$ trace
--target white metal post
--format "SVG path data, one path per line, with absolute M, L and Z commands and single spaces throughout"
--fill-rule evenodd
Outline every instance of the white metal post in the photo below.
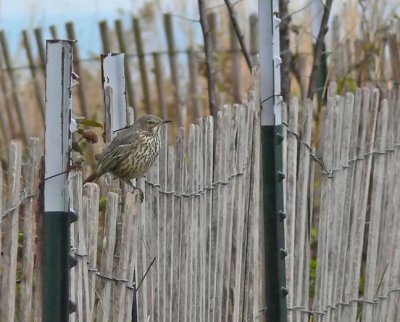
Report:
M 45 172 L 44 195 L 43 239 L 44 267 L 43 318 L 44 322 L 57 321 L 68 321 L 69 311 L 69 250 L 70 246 L 69 233 L 69 223 L 71 222 L 69 208 L 68 180 L 69 156 L 71 145 L 70 123 L 71 119 L 71 86 L 73 41 L 65 40 L 48 40 L 46 51 L 46 94 L 45 101 L 46 105 L 45 122 Z
M 71 41 L 57 40 L 57 41 L 47 41 L 46 85 L 46 111 L 45 118 L 46 122 L 45 131 L 45 160 L 46 164 L 45 175 L 45 211 L 69 211 L 68 178 L 69 155 L 71 144 L 70 122 L 71 118 L 71 83 L 72 61 L 72 48 L 73 44 Z

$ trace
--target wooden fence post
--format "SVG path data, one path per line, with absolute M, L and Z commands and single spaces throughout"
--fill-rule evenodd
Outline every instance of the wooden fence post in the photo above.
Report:
M 34 258 L 34 247 L 35 243 L 34 238 L 36 230 L 34 221 L 36 197 L 38 186 L 38 173 L 40 160 L 39 151 L 39 138 L 30 138 L 29 143 L 28 161 L 24 173 L 26 192 L 27 199 L 23 202 L 24 208 L 24 212 L 23 231 L 24 235 L 23 248 L 23 262 L 21 288 L 21 310 L 22 314 L 21 321 L 31 321 L 33 303 L 36 304 L 33 300 L 41 300 L 33 298 L 33 280 Z
M 57 30 L 55 25 L 51 25 L 50 27 L 49 25 L 49 28 L 51 35 L 53 39 L 57 39 L 58 37 Z
M 230 41 L 231 59 L 232 65 L 231 69 L 232 89 L 229 94 L 233 96 L 234 102 L 237 103 L 241 101 L 241 90 L 242 86 L 241 67 L 241 56 L 240 49 L 237 36 L 233 26 L 232 22 L 229 22 Z
M 129 106 L 130 106 L 134 109 L 135 113 L 136 116 L 137 114 L 137 108 L 135 102 L 135 92 L 134 88 L 132 84 L 132 79 L 129 66 L 130 57 L 127 54 L 125 57 L 125 66 L 126 84 L 128 96 L 128 100 Z M 119 48 L 120 53 L 127 53 L 127 49 L 125 44 L 125 40 L 123 30 L 122 24 L 121 20 L 117 19 L 119 20 L 115 20 L 115 28 L 117 36 Z
M 23 30 L 22 34 L 23 38 L 23 42 L 26 52 L 29 64 L 31 74 L 33 81 L 33 83 L 35 94 L 41 115 L 43 120 L 44 120 L 44 104 L 43 100 L 42 93 L 39 86 L 37 77 L 35 63 L 33 58 L 31 46 L 27 30 Z
M 133 30 L 136 44 L 136 49 L 139 61 L 139 66 L 141 78 L 143 94 L 143 100 L 145 105 L 145 109 L 147 114 L 153 114 L 153 110 L 150 98 L 149 84 L 147 76 L 147 71 L 146 64 L 144 47 L 142 39 L 141 32 L 140 22 L 138 18 L 133 17 L 132 22 L 133 26 Z
M 89 116 L 88 111 L 87 102 L 85 94 L 84 84 L 82 80 L 82 79 L 78 82 L 78 94 L 80 105 L 80 109 L 82 114 L 87 117 Z M 76 73 L 82 78 L 82 76 L 79 55 L 78 46 L 74 46 L 73 50 L 74 60 L 73 64 L 74 72 Z M 66 22 L 65 26 L 69 40 L 73 40 L 76 41 L 77 39 L 75 33 L 74 26 L 72 22 Z
M 70 120 L 71 116 L 71 87 L 72 65 L 72 50 L 73 42 L 65 40 L 48 40 L 47 44 L 46 85 L 46 119 L 45 142 L 45 162 L 44 211 L 43 243 L 44 251 L 44 286 L 43 321 L 67 321 L 70 309 L 68 300 L 69 292 L 69 254 L 70 250 L 69 229 L 70 218 L 68 184 L 69 155 L 71 146 Z
M 174 32 L 172 20 L 172 14 L 164 14 L 164 26 L 167 39 L 168 49 L 168 54 L 169 58 L 172 81 L 174 85 L 175 89 L 174 94 L 175 98 L 175 102 L 178 116 L 178 125 L 181 126 L 184 124 L 184 109 L 182 103 L 179 78 L 178 73 L 178 68 L 177 63 L 175 41 L 174 36 Z
M 156 84 L 158 98 L 159 104 L 159 112 L 163 119 L 167 119 L 168 117 L 168 113 L 166 104 L 164 96 L 164 86 L 163 69 L 162 62 L 160 57 L 160 53 L 154 51 L 153 55 L 154 69 Z
M 5 36 L 4 31 L 0 31 L 0 39 L 3 55 L 4 60 L 8 71 L 8 74 L 10 79 L 12 95 L 14 102 L 22 134 L 23 143 L 27 143 L 28 139 L 28 131 L 21 104 L 18 93 L 18 87 L 16 79 L 11 65 L 11 61 L 8 49 L 8 44 Z
M 20 195 L 21 166 L 22 148 L 20 141 L 12 141 L 10 146 L 9 153 L 8 182 L 8 191 L 7 212 L 1 213 L 2 219 L 2 223 L 4 234 L 2 237 L 4 241 L 2 258 L 2 262 L 0 267 L 3 275 L 2 284 L 1 310 L 0 321 L 15 321 L 16 285 L 17 261 L 18 242 L 19 207 L 22 199 Z
M 196 54 L 191 46 L 187 51 L 188 57 L 189 79 L 190 100 L 192 103 L 192 112 L 194 116 L 193 119 L 203 116 L 203 112 L 201 108 L 202 106 L 199 98 L 198 81 L 199 75 L 197 71 L 198 69 L 198 63 Z
M 39 28 L 35 28 L 34 31 L 35 37 L 39 55 L 39 65 L 43 67 L 43 72 L 46 62 L 46 58 L 43 40 L 42 34 L 42 30 Z
M 99 24 L 100 31 L 103 48 L 103 53 L 108 53 L 111 51 L 110 48 L 108 33 L 107 21 L 101 21 Z

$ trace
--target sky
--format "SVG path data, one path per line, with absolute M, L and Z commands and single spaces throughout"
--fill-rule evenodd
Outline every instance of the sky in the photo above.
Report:
M 140 15 L 140 10 L 147 4 L 151 3 L 157 13 L 170 12 L 174 14 L 198 20 L 197 0 L 152 0 L 113 0 L 109 1 L 95 0 L 12 0 L 0 0 L 0 29 L 5 31 L 12 57 L 21 64 L 25 59 L 25 52 L 21 46 L 21 31 L 26 28 L 33 39 L 33 29 L 39 27 L 43 28 L 43 39 L 50 38 L 48 27 L 54 24 L 57 28 L 59 38 L 66 38 L 64 30 L 64 24 L 69 21 L 73 21 L 79 44 L 81 58 L 87 58 L 101 51 L 101 45 L 98 24 L 99 20 L 107 20 L 110 27 L 116 18 L 120 18 L 128 26 L 132 15 Z M 177 24 L 177 37 L 176 42 L 184 47 L 188 45 L 183 43 L 187 38 L 187 26 L 194 30 L 194 41 L 202 42 L 200 25 L 177 18 L 175 20 Z M 237 7 L 239 12 L 246 17 L 251 13 L 257 12 L 258 0 L 242 0 Z M 320 0 L 290 0 L 291 11 L 301 8 L 308 3 Z M 149 50 L 163 50 L 164 43 L 160 41 L 146 44 Z M 206 0 L 206 7 L 212 7 L 225 4 L 223 0 Z M 162 19 L 156 19 L 156 29 L 162 29 Z
M 44 38 L 51 37 L 47 28 L 51 25 L 55 25 L 59 32 L 59 38 L 65 37 L 64 28 L 64 24 L 69 21 L 73 21 L 78 40 L 80 43 L 79 48 L 83 51 L 82 56 L 88 56 L 90 51 L 97 52 L 101 50 L 99 30 L 97 25 L 100 20 L 107 20 L 111 27 L 115 18 L 120 18 L 130 24 L 130 18 L 132 14 L 137 15 L 141 9 L 148 3 L 152 3 L 156 12 L 169 12 L 198 20 L 197 1 L 195 0 L 190 1 L 180 0 L 171 1 L 121 0 L 104 1 L 98 0 L 60 0 L 56 1 L 52 0 L 0 0 L 0 29 L 4 30 L 13 56 L 19 60 L 23 58 L 24 53 L 20 45 L 21 31 L 26 28 L 33 37 L 33 29 L 39 27 L 43 27 Z M 245 0 L 249 11 L 255 12 L 256 8 L 257 0 Z M 207 6 L 214 6 L 218 4 L 223 4 L 223 1 L 212 0 L 207 2 Z M 162 27 L 162 23 L 160 18 L 160 27 Z

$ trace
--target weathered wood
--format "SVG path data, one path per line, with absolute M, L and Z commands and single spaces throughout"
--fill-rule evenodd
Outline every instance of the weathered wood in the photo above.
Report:
M 129 290 L 125 299 L 125 310 L 124 321 L 137 320 L 137 308 L 136 285 L 137 280 L 135 274 L 137 266 L 137 248 L 139 244 L 137 239 L 138 233 L 138 213 L 140 208 L 139 203 L 139 193 L 136 189 L 132 196 L 132 200 L 136 201 L 134 202 L 127 201 L 126 213 L 133 217 L 132 220 L 132 226 L 130 227 L 131 241 L 129 258 L 128 273 L 128 280 Z
M 44 67 L 46 63 L 45 44 L 44 40 L 43 42 L 42 32 L 41 28 L 35 28 L 34 31 L 35 38 L 39 56 L 39 64 L 42 68 L 43 66 L 43 74 L 44 72 Z
M 107 21 L 104 20 L 99 22 L 99 26 L 101 37 L 102 43 L 103 53 L 107 53 L 111 52 L 111 50 L 108 32 L 108 28 Z
M 231 68 L 232 90 L 231 95 L 233 95 L 233 99 L 235 103 L 241 101 L 242 78 L 241 71 L 241 59 L 240 47 L 238 41 L 238 39 L 233 26 L 232 23 L 229 23 L 230 45 L 231 55 L 230 53 L 231 59 Z
M 169 14 L 164 14 L 164 25 L 166 37 L 167 38 L 168 54 L 169 59 L 171 76 L 174 87 L 174 91 L 175 105 L 177 110 L 174 114 L 176 113 L 178 117 L 178 125 L 181 126 L 184 124 L 185 119 L 185 114 L 184 107 L 182 102 L 182 98 L 178 70 L 178 64 L 176 55 L 176 51 L 174 31 L 172 20 L 172 15 L 168 13 Z
M 3 200 L 3 182 L 4 172 L 2 167 L 0 164 L 0 215 L 1 213 L 0 220 L 0 252 L 2 252 L 2 244 L 3 226 L 3 209 L 4 205 Z M 0 289 L 2 289 L 2 283 L 3 283 L 2 279 L 2 275 L 0 272 Z M 0 299 L 0 307 L 2 307 L 2 302 Z M 1 268 L 1 263 L 0 266 Z
M 14 70 L 12 67 L 12 62 L 9 54 L 8 43 L 5 34 L 2 29 L 0 32 L 0 40 L 4 61 L 7 69 L 7 73 L 9 77 L 11 86 L 10 90 L 11 90 L 14 103 L 17 114 L 23 141 L 26 144 L 28 141 L 28 134 L 29 130 L 27 126 L 23 111 L 22 105 L 20 99 L 18 91 L 18 86 L 16 78 L 14 74 Z
M 147 73 L 144 44 L 143 44 L 141 28 L 139 19 L 137 17 L 133 17 L 132 20 L 133 30 L 136 46 L 136 52 L 138 56 L 140 73 L 141 78 L 141 82 L 143 94 L 143 98 L 146 114 L 153 114 L 153 110 L 152 105 L 150 98 L 150 91 Z
M 2 103 L 6 112 L 7 113 L 1 113 L 1 118 L 2 122 L 6 125 L 2 130 L 4 138 L 9 138 L 8 142 L 13 138 L 17 137 L 18 128 L 13 125 L 17 122 L 13 111 L 12 104 L 8 88 L 6 84 L 6 73 L 0 73 L 0 84 L 2 95 L 2 99 L 3 97 Z M 0 57 L 0 65 L 3 69 L 5 67 L 3 62 Z
M 33 278 L 34 256 L 34 238 L 36 230 L 34 219 L 34 212 L 38 210 L 35 207 L 36 198 L 37 194 L 39 162 L 40 161 L 39 152 L 39 138 L 30 138 L 29 140 L 28 161 L 24 173 L 24 178 L 25 190 L 27 198 L 23 202 L 24 211 L 23 214 L 23 232 L 24 236 L 23 243 L 23 249 L 22 253 L 23 258 L 21 286 L 21 311 L 22 315 L 20 319 L 22 321 L 30 321 L 32 316 L 33 294 Z
M 337 242 L 334 246 L 337 250 L 334 257 L 335 268 L 332 295 L 333 303 L 341 303 L 344 299 L 344 272 L 347 250 L 347 246 L 350 221 L 348 211 L 349 198 L 346 199 L 346 195 L 352 195 L 352 173 L 349 169 L 350 151 L 352 135 L 352 131 L 354 110 L 354 95 L 349 92 L 346 96 L 343 108 L 343 115 L 342 134 L 340 143 L 340 153 L 338 165 L 338 180 L 336 190 L 336 212 L 337 224 L 336 228 Z M 332 319 L 337 320 L 341 313 L 341 307 L 336 307 L 336 310 L 332 310 Z
M 348 233 L 350 233 L 352 224 L 352 219 L 353 215 L 351 210 L 353 197 L 357 190 L 356 183 L 356 170 L 359 166 L 361 162 L 355 162 L 357 159 L 357 146 L 362 143 L 358 141 L 360 136 L 359 133 L 359 128 L 361 128 L 362 122 L 360 115 L 362 99 L 362 90 L 358 89 L 356 92 L 353 111 L 352 122 L 351 128 L 352 126 L 348 159 L 349 170 L 348 179 L 346 185 L 346 195 L 344 203 L 343 213 L 345 218 L 347 217 L 345 224 L 349 224 Z M 350 272 L 350 268 L 352 264 L 352 257 L 356 255 L 353 254 L 352 247 L 349 240 L 343 250 L 345 253 L 345 264 L 343 265 L 346 272 Z M 349 286 L 352 283 L 350 274 L 346 274 L 342 276 L 343 290 L 343 301 L 348 304 L 350 299 Z M 351 306 L 344 306 L 339 308 L 339 319 L 348 320 Z
M 207 287 L 206 276 L 208 267 L 207 262 L 207 234 L 208 230 L 207 221 L 207 217 L 205 199 L 205 176 L 204 178 L 205 170 L 205 163 L 204 159 L 205 151 L 205 137 L 204 133 L 205 129 L 205 119 L 197 119 L 196 121 L 198 133 L 197 134 L 198 141 L 197 162 L 197 170 L 198 168 L 197 179 L 195 189 L 198 213 L 199 218 L 198 223 L 198 241 L 199 263 L 198 267 L 200 268 L 199 272 L 197 276 L 198 282 L 198 297 L 199 295 L 198 305 L 199 309 L 198 314 L 198 319 L 202 321 L 206 320 L 206 298 L 207 294 L 206 287 Z
M 365 279 L 365 291 L 364 295 L 367 300 L 373 301 L 377 295 L 380 279 L 380 278 L 384 271 L 377 271 L 378 261 L 379 234 L 382 215 L 382 202 L 384 179 L 385 155 L 380 153 L 384 153 L 387 137 L 387 129 L 389 113 L 388 112 L 388 104 L 387 100 L 383 100 L 378 113 L 376 129 L 376 134 L 374 147 L 376 152 L 373 156 L 373 160 L 374 164 L 373 168 L 372 177 L 371 208 L 370 219 L 368 227 L 368 242 Z M 363 321 L 373 321 L 373 317 L 374 305 L 369 304 L 365 304 L 363 312 Z
M 176 213 L 174 212 L 175 208 L 175 197 L 173 194 L 175 183 L 175 158 L 176 154 L 174 146 L 168 146 L 168 153 L 167 157 L 168 163 L 167 176 L 165 184 L 165 191 L 169 193 L 166 197 L 165 205 L 166 241 L 166 245 L 171 245 L 166 249 L 165 260 L 165 266 L 166 270 L 165 277 L 165 286 L 163 295 L 165 299 L 164 304 L 163 321 L 172 321 L 172 312 L 176 310 L 176 303 L 172 303 L 174 298 L 173 293 L 174 283 L 178 283 L 178 281 L 174 279 L 173 273 L 177 264 L 179 263 L 177 255 L 178 251 L 177 244 L 179 231 L 176 226 L 176 222 L 174 219 Z
M 247 225 L 248 229 L 248 240 L 247 249 L 248 247 L 246 282 L 243 290 L 253 289 L 255 292 L 245 292 L 247 299 L 246 303 L 248 315 L 250 320 L 257 319 L 264 322 L 266 318 L 265 312 L 266 308 L 266 299 L 265 297 L 266 277 L 264 264 L 265 262 L 264 228 L 264 221 L 261 208 L 261 179 L 261 141 L 260 112 L 258 108 L 259 94 L 259 89 L 257 84 L 253 90 L 249 91 L 248 98 L 250 105 L 253 122 L 250 132 L 248 145 L 251 149 L 248 162 L 251 163 L 251 168 L 248 204 L 249 210 L 248 221 Z M 253 75 L 257 78 L 257 72 Z
M 255 59 L 257 58 L 255 58 L 258 53 L 258 31 L 257 33 L 258 27 L 258 18 L 257 14 L 252 14 L 249 19 L 250 29 L 250 51 L 253 56 L 253 60 Z
M 399 206 L 400 198 L 392 197 L 392 212 L 387 215 L 393 215 L 392 230 L 392 241 L 389 246 L 388 255 L 390 258 L 389 264 L 391 267 L 389 274 L 388 283 L 390 289 L 396 284 L 400 277 L 400 272 L 398 268 L 400 267 L 400 251 L 398 245 L 400 241 L 400 217 L 395 215 Z M 400 192 L 399 172 L 400 162 L 399 144 L 400 140 L 399 120 L 400 112 L 399 105 L 400 101 L 399 101 L 398 92 L 394 99 L 393 106 L 394 104 L 394 124 L 393 128 L 394 132 L 393 134 L 394 152 L 394 166 L 396 175 L 393 179 L 394 183 L 394 187 L 393 196 L 397 196 Z M 388 298 L 386 317 L 387 321 L 395 320 L 399 313 L 399 292 L 392 292 L 387 290 Z M 386 170 L 390 172 L 390 169 Z
M 315 296 L 316 300 L 314 310 L 317 311 L 322 311 L 325 309 L 327 294 L 326 295 L 327 289 L 326 285 L 328 277 L 327 275 L 328 265 L 328 253 L 327 236 L 330 204 L 331 206 L 332 184 L 330 175 L 324 171 L 322 174 L 321 185 L 321 201 L 318 234 L 318 242 L 317 259 L 318 257 Z M 332 169 L 332 141 L 333 137 L 334 115 L 335 100 L 334 95 L 329 96 L 325 112 L 324 123 L 323 152 L 323 159 L 325 166 L 328 171 Z M 321 321 L 322 317 L 317 315 L 317 321 Z
M 89 117 L 89 114 L 87 101 L 85 93 L 84 83 L 85 83 L 83 79 L 82 78 L 82 72 L 80 62 L 80 57 L 78 47 L 77 45 L 73 46 L 73 53 L 74 59 L 73 64 L 74 72 L 80 77 L 80 81 L 78 83 L 78 94 L 80 106 L 80 111 L 84 116 Z M 70 40 L 78 40 L 75 33 L 74 24 L 71 22 L 67 22 L 65 25 L 67 36 Z
M 1 313 L 0 320 L 5 321 L 14 321 L 16 318 L 16 286 L 17 261 L 18 243 L 19 219 L 19 206 L 24 195 L 20 196 L 21 190 L 21 167 L 22 147 L 21 142 L 12 140 L 10 144 L 9 151 L 9 155 L 8 178 L 7 182 L 8 188 L 7 209 L 2 213 L 3 243 L 1 267 L 1 271 L 3 272 L 2 281 Z
M 227 159 L 226 174 L 224 181 L 229 183 L 227 186 L 227 196 L 226 206 L 227 206 L 225 214 L 226 218 L 226 226 L 225 251 L 223 273 L 224 279 L 222 297 L 222 310 L 221 314 L 222 320 L 227 321 L 232 320 L 233 311 L 229 311 L 230 290 L 231 274 L 233 274 L 232 269 L 232 255 L 234 228 L 234 208 L 235 199 L 232 197 L 235 196 L 238 180 L 238 171 L 236 161 L 237 161 L 236 152 L 236 142 L 238 135 L 238 131 L 237 116 L 239 108 L 239 104 L 234 104 L 231 109 L 230 131 L 226 138 L 227 153 L 226 155 Z
M 198 215 L 195 209 L 195 202 L 193 192 L 195 183 L 196 161 L 196 128 L 194 124 L 191 124 L 189 128 L 188 155 L 188 163 L 185 192 L 188 196 L 189 210 L 188 216 L 189 228 L 189 257 L 188 262 L 189 268 L 188 289 L 189 293 L 188 308 L 188 320 L 196 320 L 197 318 L 196 304 L 197 304 L 196 298 L 197 292 L 197 282 L 196 277 L 198 268 L 197 265 L 198 254 L 196 245 L 197 246 L 198 241 L 197 236 L 198 229 L 197 224 L 197 219 Z
M 86 238 L 88 258 L 89 284 L 89 306 L 90 310 L 89 315 L 89 321 L 94 321 L 95 310 L 94 312 L 96 296 L 96 280 L 97 264 L 98 242 L 99 214 L 99 199 L 100 189 L 95 183 L 88 183 L 83 186 L 82 209 L 82 216 L 85 221 L 86 219 L 86 232 L 85 234 Z
M 106 277 L 102 282 L 102 287 L 98 294 L 100 299 L 98 303 L 97 314 L 97 318 L 101 321 L 109 321 L 112 313 L 111 301 L 110 300 L 112 292 L 112 280 L 106 278 L 113 277 L 113 267 L 114 251 L 116 240 L 116 224 L 118 212 L 118 195 L 110 191 L 107 195 L 107 205 L 105 217 L 103 248 L 104 249 L 101 260 L 100 273 Z
M 189 48 L 187 52 L 188 58 L 189 78 L 189 82 L 190 100 L 192 105 L 194 118 L 202 117 L 203 113 L 201 108 L 200 97 L 198 86 L 198 63 L 196 55 L 192 48 Z
M 327 249 L 328 253 L 327 260 L 327 277 L 325 281 L 327 288 L 325 294 L 325 305 L 324 309 L 327 313 L 326 317 L 327 321 L 332 321 L 334 311 L 331 307 L 333 302 L 333 293 L 336 291 L 334 285 L 336 277 L 336 264 L 338 244 L 338 238 L 339 234 L 338 227 L 338 220 L 339 214 L 337 213 L 340 208 L 338 206 L 340 201 L 339 196 L 340 191 L 344 189 L 341 185 L 340 152 L 342 136 L 343 120 L 344 98 L 341 96 L 335 96 L 333 127 L 333 139 L 330 143 L 332 146 L 332 158 L 331 201 L 328 212 L 327 233 Z
M 171 167 L 168 168 L 168 175 L 171 180 L 172 178 L 172 171 L 173 173 L 174 183 L 170 182 L 171 186 L 176 193 L 172 196 L 174 200 L 172 203 L 173 209 L 171 212 L 172 218 L 170 218 L 172 227 L 171 256 L 171 293 L 169 301 L 170 311 L 170 316 L 165 318 L 169 321 L 179 321 L 179 316 L 181 303 L 179 299 L 180 289 L 182 280 L 180 275 L 181 259 L 181 240 L 182 236 L 181 229 L 181 210 L 182 200 L 181 196 L 182 190 L 182 170 L 181 172 L 183 161 L 183 145 L 184 141 L 182 128 L 180 128 L 176 139 L 175 148 L 175 156 L 170 155 L 171 151 L 168 156 L 171 163 Z M 172 168 L 172 162 L 174 162 L 174 167 Z
M 376 294 L 382 298 L 386 298 L 390 292 L 390 281 L 393 271 L 397 271 L 398 267 L 392 265 L 392 250 L 396 248 L 394 243 L 396 238 L 397 230 L 397 209 L 393 207 L 394 202 L 393 197 L 395 190 L 395 186 L 396 176 L 392 174 L 394 169 L 396 169 L 394 144 L 396 133 L 395 127 L 396 125 L 396 105 L 395 107 L 396 94 L 392 90 L 387 92 L 388 114 L 387 139 L 385 143 L 385 165 L 384 182 L 382 206 L 382 215 L 379 236 L 379 250 L 377 264 L 378 262 L 377 270 L 381 276 L 379 281 L 380 285 Z M 375 312 L 376 319 L 380 318 L 383 322 L 388 312 L 388 300 L 383 300 L 378 303 Z M 389 240 L 386 238 L 390 236 Z
M 163 68 L 160 53 L 155 52 L 157 53 L 153 53 L 153 60 L 155 77 L 157 93 L 159 105 L 159 115 L 162 115 L 163 119 L 168 119 L 168 113 L 164 95 L 165 95 L 164 91 L 164 87 Z
M 0 113 L 0 119 L 1 137 L 1 142 L 2 146 L 6 147 L 8 142 L 10 141 L 10 131 L 8 128 L 7 115 L 6 117 L 5 113 Z
M 294 301 L 297 297 L 294 292 L 294 279 L 300 275 L 297 274 L 300 267 L 295 264 L 294 260 L 295 254 L 299 252 L 294 250 L 298 247 L 295 247 L 295 230 L 300 227 L 296 225 L 297 213 L 296 205 L 297 181 L 297 166 L 298 144 L 297 140 L 298 136 L 298 121 L 299 105 L 297 97 L 293 97 L 290 103 L 288 110 L 287 150 L 286 161 L 287 166 L 285 182 L 286 184 L 286 211 L 287 217 L 285 221 L 286 241 L 285 247 L 288 252 L 288 256 L 286 259 L 286 263 L 287 279 L 286 284 L 288 289 L 291 290 L 288 300 L 288 306 L 294 306 Z
M 213 306 L 213 320 L 219 321 L 221 318 L 223 285 L 223 279 L 217 278 L 223 274 L 223 264 L 225 251 L 226 221 L 226 217 L 224 216 L 226 209 L 226 198 L 227 190 L 224 185 L 223 185 L 218 182 L 225 182 L 227 175 L 228 177 L 227 170 L 228 165 L 224 162 L 228 161 L 226 156 L 228 144 L 225 144 L 225 140 L 229 137 L 229 127 L 231 120 L 229 106 L 224 106 L 222 111 L 218 112 L 216 140 L 217 140 L 216 149 L 220 150 L 219 154 L 216 153 L 216 162 L 214 166 L 214 183 L 217 182 L 220 184 L 215 184 L 217 193 L 213 195 L 214 200 L 217 204 L 215 215 L 216 243 L 216 252 L 214 276 L 215 286 L 214 284 Z
M 49 28 L 52 38 L 53 39 L 58 39 L 58 35 L 57 30 L 55 25 L 50 25 Z
M 118 266 L 114 269 L 116 277 L 119 281 L 114 290 L 114 294 L 113 295 L 117 303 L 114 306 L 114 320 L 122 322 L 125 321 L 125 308 L 126 310 L 125 301 L 126 293 L 133 291 L 127 289 L 128 281 L 130 248 L 133 242 L 132 227 L 133 219 L 134 217 L 131 212 L 133 205 L 133 200 L 132 196 L 129 196 L 125 209 L 128 210 L 122 213 L 123 218 L 122 227 L 122 232 L 119 256 Z
M 247 141 L 248 120 L 249 121 L 247 110 L 245 106 L 240 105 L 236 113 L 236 121 L 238 125 L 237 136 L 237 144 L 235 154 L 235 159 L 236 163 L 233 170 L 237 173 L 236 182 L 236 187 L 234 200 L 232 230 L 232 263 L 230 279 L 228 306 L 228 320 L 239 321 L 239 311 L 241 299 L 240 295 L 241 283 L 241 278 L 243 270 L 243 257 L 244 229 L 245 207 L 246 171 L 246 161 L 248 149 L 246 145 Z
M 44 104 L 42 92 L 39 85 L 36 73 L 36 69 L 34 60 L 32 52 L 31 45 L 28 34 L 29 33 L 25 30 L 22 31 L 23 44 L 25 48 L 29 64 L 29 67 L 33 81 L 33 83 L 35 95 L 39 108 L 43 121 L 44 119 Z
M 294 235 L 293 248 L 294 246 L 292 280 L 293 278 L 290 306 L 294 307 L 298 307 L 307 303 L 308 293 L 308 289 L 306 285 L 305 271 L 308 271 L 309 267 L 306 255 L 306 249 L 310 246 L 307 244 L 308 224 L 308 202 L 307 200 L 309 192 L 310 177 L 310 149 L 311 143 L 313 107 L 312 101 L 306 99 L 304 102 L 304 108 L 301 140 L 299 145 L 298 178 L 296 183 L 297 187 L 296 200 L 296 215 L 293 224 L 295 228 L 295 232 L 291 231 Z M 302 321 L 301 312 L 297 310 L 294 312 L 289 311 L 292 316 L 292 321 Z
M 70 206 L 75 211 L 78 216 L 77 222 L 73 223 L 71 227 L 71 246 L 75 251 L 75 256 L 77 260 L 77 265 L 73 268 L 73 272 L 71 275 L 71 285 L 74 284 L 75 292 L 75 296 L 72 300 L 77 304 L 77 311 L 73 315 L 75 319 L 79 321 L 88 320 L 90 312 L 89 282 L 87 258 L 86 234 L 84 221 L 87 219 L 82 216 L 82 176 L 81 172 L 73 171 L 70 174 Z
M 135 111 L 135 115 L 137 115 L 136 105 L 135 100 L 135 90 L 132 84 L 132 79 L 131 72 L 129 66 L 129 62 L 130 58 L 128 54 L 127 56 L 126 54 L 124 63 L 125 67 L 125 75 L 127 94 L 128 103 Z M 116 21 L 115 19 L 115 29 L 117 37 L 119 49 L 119 52 L 124 53 L 128 53 L 128 51 L 125 42 L 124 32 L 121 20 L 117 19 Z

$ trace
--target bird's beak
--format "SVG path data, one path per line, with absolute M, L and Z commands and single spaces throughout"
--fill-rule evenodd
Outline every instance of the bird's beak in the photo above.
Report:
M 163 119 L 162 124 L 170 123 L 173 121 L 169 120 L 164 120 Z

